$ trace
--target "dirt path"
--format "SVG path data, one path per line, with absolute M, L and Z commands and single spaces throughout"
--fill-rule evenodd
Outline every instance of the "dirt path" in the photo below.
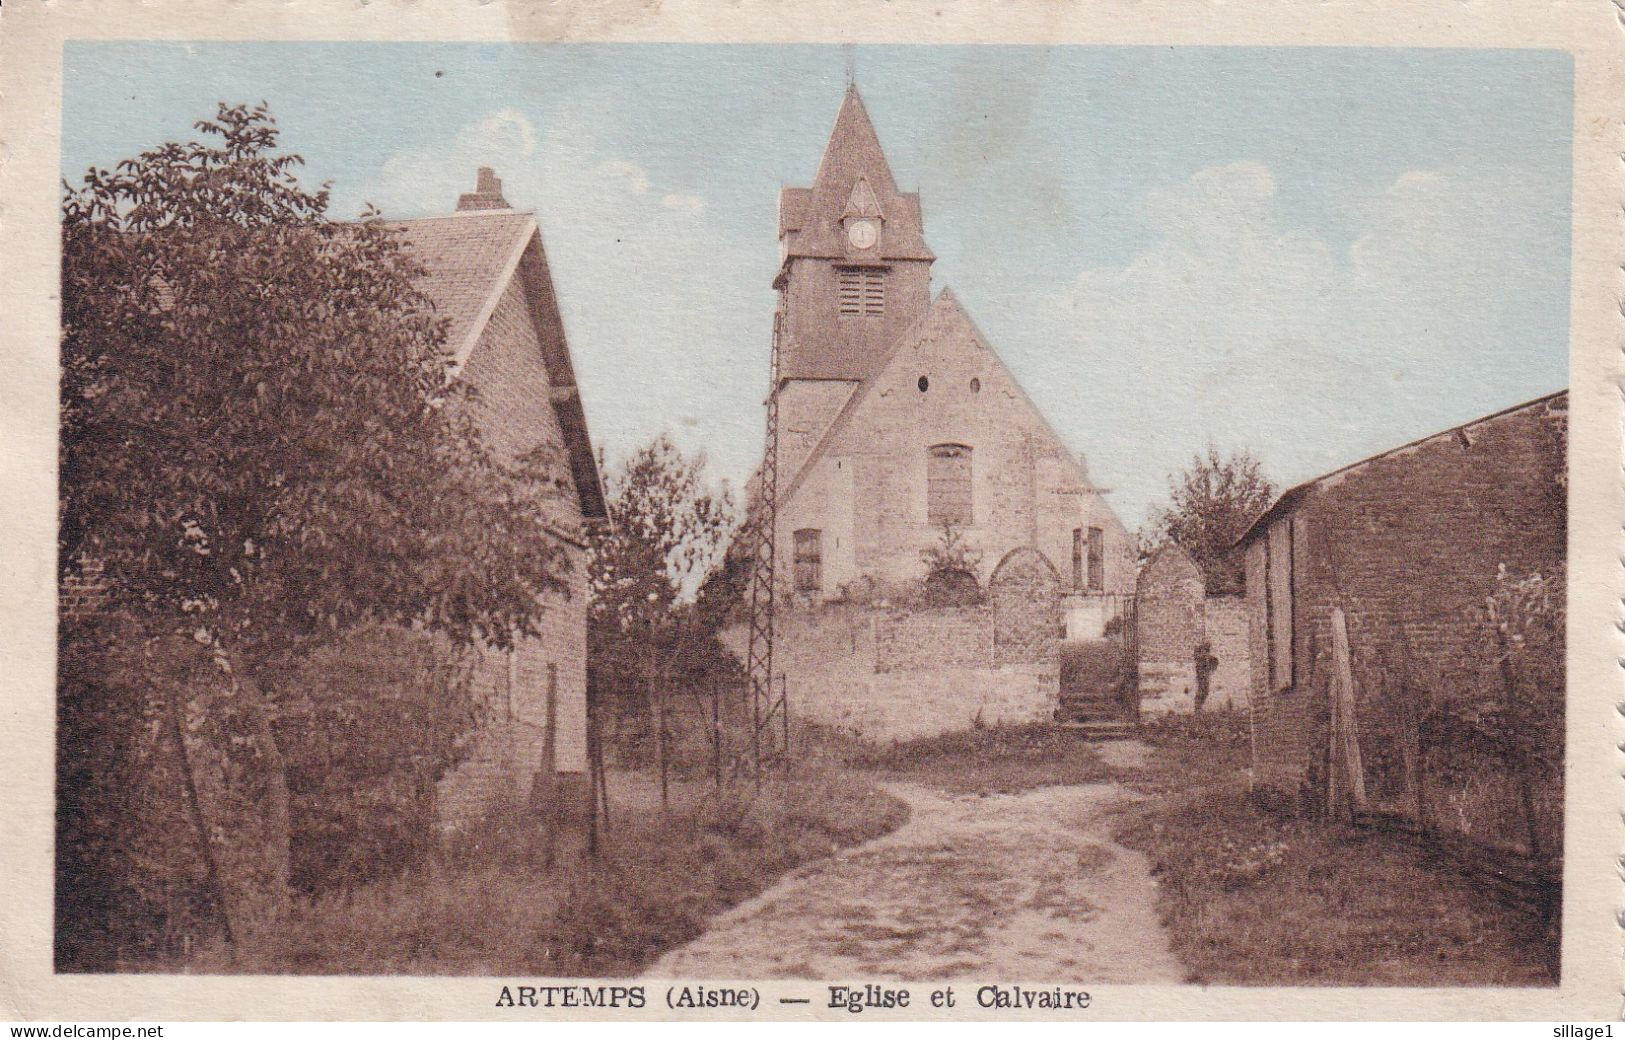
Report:
M 885 785 L 912 808 L 911 820 L 894 833 L 793 872 L 764 894 L 717 917 L 703 936 L 659 960 L 647 973 L 655 977 L 696 979 L 767 978 L 1048 981 L 1141 983 L 1181 981 L 1183 974 L 1154 911 L 1155 885 L 1143 855 L 1112 843 L 1105 809 L 1131 794 L 1110 783 L 1036 789 L 1019 795 L 953 796 L 914 785 Z

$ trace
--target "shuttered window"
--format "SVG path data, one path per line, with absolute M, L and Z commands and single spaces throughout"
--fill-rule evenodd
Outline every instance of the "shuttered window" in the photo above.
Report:
M 1096 527 L 1089 527 L 1087 535 L 1088 569 L 1087 578 L 1089 591 L 1099 592 L 1104 590 L 1104 559 L 1103 529 Z
M 1265 587 L 1266 637 L 1269 679 L 1272 690 L 1280 690 L 1293 685 L 1293 557 L 1294 525 L 1291 517 L 1270 526 L 1267 532 L 1265 551 Z
M 963 445 L 937 445 L 929 449 L 927 474 L 928 520 L 933 524 L 967 525 L 973 522 L 972 497 L 972 449 Z
M 1085 555 L 1085 533 L 1082 528 L 1072 529 L 1072 587 L 1074 591 L 1082 591 L 1085 587 L 1086 574 Z
M 816 592 L 822 590 L 821 558 L 821 532 L 816 529 L 802 529 L 794 532 L 794 588 L 800 592 Z
M 868 267 L 843 267 L 838 269 L 839 289 L 839 312 L 842 316 L 859 317 L 880 316 L 884 314 L 885 296 L 885 269 Z

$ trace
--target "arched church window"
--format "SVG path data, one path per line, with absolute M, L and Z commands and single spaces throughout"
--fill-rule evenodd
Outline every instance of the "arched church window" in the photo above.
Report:
M 801 529 L 794 532 L 794 553 L 793 557 L 794 587 L 797 592 L 817 592 L 822 590 L 821 555 L 821 531 L 817 529 Z
M 927 510 L 929 523 L 965 525 L 973 522 L 972 481 L 972 448 L 959 444 L 941 444 L 928 448 L 927 473 Z

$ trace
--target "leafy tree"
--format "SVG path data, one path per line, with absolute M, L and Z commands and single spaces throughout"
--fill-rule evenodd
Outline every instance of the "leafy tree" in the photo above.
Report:
M 358 223 L 328 219 L 328 188 L 307 192 L 295 177 L 301 158 L 276 152 L 278 130 L 266 107 L 220 106 L 216 118 L 195 124 L 204 140 L 166 144 L 107 169 L 90 169 L 78 189 L 64 184 L 59 558 L 62 580 L 88 578 L 101 587 L 106 608 L 140 618 L 152 631 L 196 634 L 239 689 L 258 741 L 281 772 L 264 686 L 279 659 L 374 622 L 417 625 L 458 645 L 509 645 L 515 635 L 536 632 L 544 594 L 563 590 L 564 555 L 537 519 L 557 478 L 539 452 L 507 460 L 486 449 L 476 426 L 473 389 L 453 377 L 443 321 L 414 282 L 423 273 L 396 232 L 367 213 Z M 278 780 L 265 811 L 286 820 L 287 786 Z
M 1194 455 L 1187 470 L 1169 477 L 1169 503 L 1154 513 L 1139 542 L 1147 553 L 1165 541 L 1174 541 L 1187 551 L 1204 574 L 1209 595 L 1237 592 L 1243 584 L 1242 564 L 1229 550 L 1252 522 L 1272 503 L 1276 488 L 1264 474 L 1259 460 L 1244 448 L 1224 456 L 1211 444 L 1204 455 Z
M 653 730 L 664 789 L 668 754 L 668 702 L 676 685 L 702 682 L 705 671 L 726 665 L 715 634 L 729 612 L 728 568 L 718 568 L 736 523 L 734 502 L 727 486 L 714 491 L 704 483 L 704 455 L 687 456 L 664 434 L 622 461 L 607 478 L 610 511 L 616 522 L 592 532 L 589 571 L 589 655 L 591 680 L 599 692 L 616 697 L 623 705 L 641 702 Z M 724 571 L 723 579 L 702 584 L 718 570 Z
M 961 528 L 945 520 L 938 541 L 921 552 L 921 559 L 927 569 L 922 584 L 925 604 L 933 606 L 947 606 L 966 605 L 980 602 L 983 596 L 976 574 L 982 563 L 982 554 L 966 543 Z

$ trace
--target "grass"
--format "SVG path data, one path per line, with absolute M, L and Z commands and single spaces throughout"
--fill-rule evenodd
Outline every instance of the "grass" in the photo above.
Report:
M 954 793 L 1017 793 L 1045 786 L 1081 784 L 1111 779 L 1113 775 L 1093 746 L 1070 731 L 1060 730 L 1050 723 L 994 725 L 886 745 L 853 745 L 843 751 L 845 766 L 869 772 L 880 779 L 912 781 Z
M 1416 851 L 1386 835 L 1311 818 L 1281 815 L 1256 806 L 1247 796 L 1245 731 L 1215 716 L 1152 724 L 1145 735 L 1154 748 L 1152 765 L 1130 783 L 1153 798 L 1126 811 L 1116 839 L 1147 854 L 1159 883 L 1159 910 L 1191 982 L 1248 985 L 1549 985 L 1547 940 L 1534 913 L 1501 905 L 1462 876 L 1424 862 Z
M 306 901 L 295 907 L 286 944 L 230 968 L 239 971 L 327 974 L 513 974 L 616 977 L 637 973 L 661 954 L 700 935 L 708 917 L 761 891 L 791 868 L 890 831 L 907 819 L 907 806 L 864 783 L 819 771 L 765 783 L 759 793 L 746 784 L 720 796 L 703 784 L 681 785 L 672 811 L 662 813 L 647 781 L 611 776 L 613 826 L 604 855 L 596 861 L 566 852 L 552 871 L 544 867 L 537 843 L 509 836 L 453 851 L 432 866 L 340 896 Z

